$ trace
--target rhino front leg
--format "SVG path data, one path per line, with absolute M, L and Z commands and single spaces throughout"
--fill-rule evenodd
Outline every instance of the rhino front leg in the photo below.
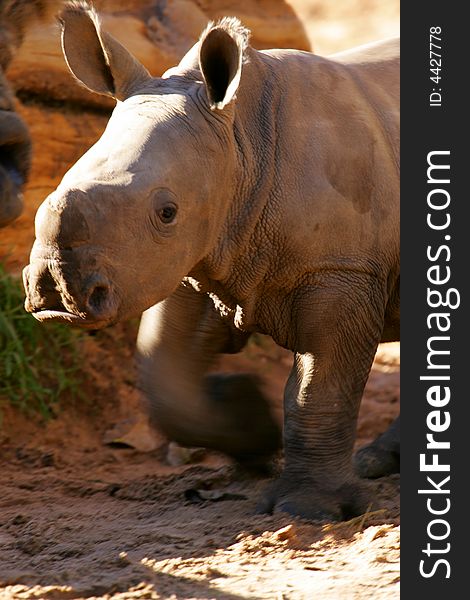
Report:
M 259 506 L 261 512 L 272 512 L 275 508 L 306 518 L 317 520 L 338 520 L 350 518 L 365 511 L 371 501 L 365 484 L 356 477 L 352 464 L 352 453 L 355 437 L 358 412 L 363 391 L 383 328 L 383 292 L 377 280 L 365 275 L 354 274 L 338 276 L 321 275 L 314 290 L 303 290 L 293 313 L 298 315 L 295 363 L 285 390 L 285 422 L 284 431 L 285 465 L 283 473 L 267 490 Z
M 280 447 L 281 439 L 279 428 L 272 418 L 266 401 L 255 378 L 245 374 L 229 375 L 206 375 L 218 353 L 232 353 L 241 350 L 250 335 L 237 330 L 229 320 L 222 319 L 215 309 L 212 300 L 206 295 L 182 285 L 170 298 L 146 311 L 142 317 L 137 344 L 140 384 L 148 401 L 153 422 L 171 439 L 185 446 L 199 446 L 219 450 L 233 457 L 240 462 L 260 465 L 276 450 Z

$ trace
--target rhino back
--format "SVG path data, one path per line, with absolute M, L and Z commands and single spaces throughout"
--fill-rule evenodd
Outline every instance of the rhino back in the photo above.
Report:
M 247 104 L 243 95 L 239 98 L 242 110 L 249 104 L 243 115 L 244 127 L 253 129 L 258 151 L 252 158 L 263 162 L 255 168 L 255 194 L 259 198 L 249 198 L 248 202 L 266 202 L 273 217 L 277 216 L 278 226 L 306 257 L 312 247 L 312 259 L 319 260 L 322 252 L 330 256 L 373 252 L 392 245 L 397 248 L 399 166 L 398 161 L 399 135 L 399 113 L 396 65 L 388 60 L 381 64 L 341 63 L 302 52 L 276 50 L 259 53 L 266 73 L 257 110 L 252 109 L 253 96 Z M 267 179 L 264 186 L 259 185 L 262 179 Z M 379 71 L 381 78 L 374 76 Z

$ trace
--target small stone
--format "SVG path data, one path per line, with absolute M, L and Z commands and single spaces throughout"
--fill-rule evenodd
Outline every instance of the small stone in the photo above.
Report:
M 297 529 L 294 524 L 290 524 L 274 532 L 274 536 L 277 540 L 282 541 L 295 541 L 297 538 Z
M 169 442 L 166 458 L 167 463 L 172 466 L 179 466 L 196 462 L 204 457 L 205 450 L 201 448 L 188 448 L 180 446 L 174 442 Z

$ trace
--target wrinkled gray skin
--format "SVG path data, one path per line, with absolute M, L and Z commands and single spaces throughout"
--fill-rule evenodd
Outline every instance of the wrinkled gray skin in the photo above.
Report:
M 155 80 L 114 40 L 101 30 L 93 13 L 73 7 L 63 14 L 63 47 L 70 69 L 87 87 L 120 100 L 102 137 L 73 167 L 39 209 L 30 265 L 25 268 L 26 307 L 37 319 L 61 321 L 96 329 L 144 312 L 138 342 L 141 382 L 156 422 L 173 439 L 183 444 L 218 448 L 243 461 L 262 459 L 280 445 L 278 435 L 255 380 L 242 376 L 206 377 L 207 371 L 219 353 L 240 351 L 252 331 L 270 334 L 278 344 L 295 352 L 295 363 L 285 391 L 284 471 L 265 493 L 258 508 L 263 512 L 278 509 L 313 519 L 342 519 L 361 512 L 370 504 L 351 462 L 359 404 L 378 343 L 399 339 L 399 83 L 398 40 L 386 41 L 326 59 L 304 52 L 285 50 L 256 51 L 246 46 L 247 32 L 233 19 L 210 26 L 180 64 Z M 358 471 L 367 476 L 367 461 L 375 467 L 382 461 L 372 446 Z
M 50 16 L 63 3 L 58 0 L 0 0 L 0 228 L 9 224 L 20 215 L 23 207 L 22 186 L 26 181 L 30 167 L 31 155 L 31 138 L 25 123 L 15 111 L 12 91 L 5 77 L 4 72 L 22 41 L 25 31 L 32 23 Z

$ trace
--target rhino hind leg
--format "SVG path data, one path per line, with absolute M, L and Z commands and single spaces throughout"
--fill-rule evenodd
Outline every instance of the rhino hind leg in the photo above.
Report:
M 256 471 L 262 471 L 268 464 L 268 459 L 282 444 L 280 428 L 272 417 L 268 403 L 256 378 L 246 374 L 219 374 L 209 373 L 219 353 L 238 353 L 248 341 L 249 334 L 237 330 L 232 322 L 222 319 L 215 309 L 211 298 L 186 286 L 181 286 L 173 295 L 144 313 L 139 331 L 138 344 L 139 380 L 153 423 L 171 439 L 183 446 L 205 447 L 226 453 L 243 465 Z
M 367 478 L 372 479 L 400 472 L 400 417 L 397 418 L 386 431 L 370 444 L 360 449 L 355 456 L 355 463 L 356 473 L 362 478 Z
M 206 386 L 211 403 L 226 414 L 230 421 L 230 432 L 225 436 L 220 436 L 220 445 L 217 449 L 229 455 L 244 467 L 257 471 L 264 471 L 270 458 L 282 445 L 282 441 L 280 428 L 271 415 L 269 404 L 262 391 L 258 379 L 250 374 L 213 374 L 206 377 Z M 234 437 L 233 432 L 239 432 Z

